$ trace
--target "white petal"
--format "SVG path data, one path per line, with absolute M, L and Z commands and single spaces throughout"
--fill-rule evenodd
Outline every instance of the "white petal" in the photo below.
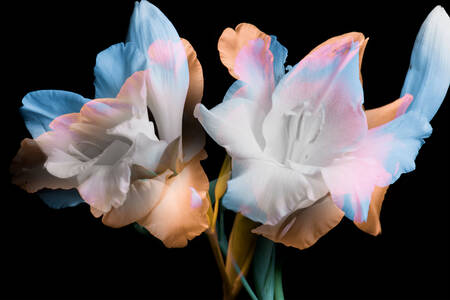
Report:
M 274 162 L 253 159 L 249 160 L 242 160 L 233 158 L 232 178 L 228 183 L 227 191 L 223 199 L 224 206 L 237 212 L 241 213 L 252 220 L 267 224 L 274 225 L 286 216 L 298 209 L 310 206 L 317 200 L 325 195 L 328 191 L 324 186 L 323 182 L 319 183 L 317 180 L 321 176 L 316 172 L 302 172 L 285 167 Z
M 255 102 L 245 99 L 239 98 L 235 98 L 224 102 L 209 110 L 205 108 L 202 104 L 197 105 L 194 114 L 211 137 L 220 145 L 225 148 L 230 155 L 234 158 L 250 158 L 260 157 L 262 153 L 261 147 L 256 140 L 255 133 L 257 126 L 254 121 L 259 109 Z

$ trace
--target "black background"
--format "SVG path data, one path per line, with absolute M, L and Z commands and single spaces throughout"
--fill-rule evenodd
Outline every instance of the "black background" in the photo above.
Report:
M 4 53 L 1 60 L 2 86 L 2 155 L 4 175 L 0 211 L 2 224 L 0 237 L 1 263 L 0 297 L 4 298 L 157 299 L 221 299 L 221 281 L 205 235 L 195 238 L 185 249 L 166 249 L 158 239 L 139 234 L 131 227 L 111 229 L 92 217 L 86 205 L 60 210 L 53 210 L 45 206 L 36 195 L 29 194 L 10 184 L 8 165 L 18 149 L 20 141 L 29 135 L 18 112 L 22 97 L 28 92 L 41 89 L 58 89 L 72 91 L 89 98 L 94 96 L 93 77 L 96 54 L 111 45 L 125 40 L 128 24 L 135 1 L 29 1 L 12 1 L 7 5 L 2 3 L 2 46 Z M 439 299 L 449 296 L 449 199 L 448 195 L 449 175 L 448 125 L 449 103 L 447 98 L 432 122 L 434 132 L 420 151 L 415 172 L 402 176 L 388 191 L 381 215 L 383 233 L 376 238 L 362 232 L 346 219 L 311 248 L 303 251 L 281 246 L 280 253 L 286 261 L 283 268 L 284 291 L 287 299 Z M 330 37 L 350 31 L 360 31 L 370 38 L 364 57 L 362 73 L 364 78 L 365 108 L 375 108 L 398 98 L 408 66 L 414 40 L 421 24 L 433 7 L 445 1 L 410 1 L 400 4 L 375 2 L 371 4 L 342 2 L 330 4 L 320 1 L 291 3 L 278 1 L 265 4 L 261 2 L 223 1 L 200 4 L 194 1 L 153 1 L 173 23 L 181 36 L 189 40 L 196 50 L 204 71 L 205 81 L 204 104 L 209 108 L 219 103 L 233 80 L 219 61 L 216 42 L 223 30 L 243 22 L 253 23 L 268 34 L 274 34 L 289 51 L 287 63 L 293 65 L 317 45 Z M 209 138 L 206 147 L 209 157 L 204 166 L 209 178 L 216 178 L 225 152 Z M 239 298 L 248 299 L 246 292 L 242 291 Z

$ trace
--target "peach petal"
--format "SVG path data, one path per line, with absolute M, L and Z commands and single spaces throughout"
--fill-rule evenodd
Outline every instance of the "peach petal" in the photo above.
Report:
M 366 222 L 360 223 L 354 222 L 357 227 L 365 232 L 375 236 L 381 233 L 381 226 L 379 218 L 382 205 L 387 190 L 389 186 L 384 187 L 380 187 L 376 186 L 372 194 L 372 195 L 369 207 L 368 217 Z
M 378 108 L 367 110 L 365 112 L 367 120 L 368 128 L 369 129 L 380 126 L 393 120 L 399 115 L 403 114 L 412 101 L 413 99 L 412 95 L 407 94 L 402 97 L 388 104 Z
M 50 174 L 44 167 L 47 157 L 35 140 L 27 138 L 22 140 L 20 149 L 13 159 L 10 167 L 10 171 L 12 174 L 12 182 L 28 192 L 33 193 L 43 188 L 58 189 L 70 189 L 76 187 L 77 183 L 76 178 L 70 178 L 64 179 L 56 177 Z
M 139 220 L 145 217 L 158 202 L 161 197 L 166 186 L 165 183 L 166 178 L 173 172 L 168 171 L 152 179 L 145 179 L 137 180 L 131 184 L 129 192 L 126 200 L 122 206 L 116 208 L 112 208 L 108 213 L 104 214 L 102 221 L 105 225 L 116 228 L 123 227 Z
M 157 173 L 161 173 L 169 169 L 177 173 L 181 172 L 182 167 L 181 150 L 181 139 L 182 138 L 178 137 L 170 143 L 166 147 L 160 159 L 157 167 L 155 171 Z
M 187 93 L 183 114 L 182 142 L 183 152 L 183 161 L 187 162 L 191 159 L 204 147 L 205 141 L 205 135 L 203 129 L 198 120 L 194 118 L 193 114 L 196 104 L 200 103 L 203 95 L 204 84 L 202 67 L 197 57 L 195 50 L 187 40 L 181 39 L 185 49 L 188 62 L 189 74 L 189 87 Z
M 265 40 L 267 44 L 270 44 L 270 36 L 262 32 L 255 26 L 251 24 L 246 23 L 242 23 L 236 26 L 235 31 L 231 28 L 226 28 L 223 32 L 219 39 L 218 44 L 218 48 L 221 60 L 224 65 L 228 68 L 229 72 L 234 78 L 239 79 L 239 76 L 235 75 L 234 68 L 236 58 L 241 49 L 248 44 L 249 41 L 257 39 L 261 39 Z
M 207 214 L 209 202 L 206 196 L 209 186 L 208 178 L 200 164 L 200 160 L 204 154 L 202 150 L 179 174 L 170 178 L 166 181 L 166 187 L 159 201 L 146 217 L 137 222 L 143 226 L 152 234 L 161 240 L 166 247 L 183 247 L 187 245 L 187 242 L 200 234 L 209 227 Z
M 301 250 L 312 246 L 317 240 L 328 232 L 338 224 L 344 216 L 344 212 L 339 209 L 334 203 L 329 195 L 323 198 L 311 206 L 296 211 L 283 219 L 275 225 L 262 225 L 252 230 L 253 233 L 259 234 L 264 236 L 272 241 L 282 243 L 287 246 L 291 246 Z

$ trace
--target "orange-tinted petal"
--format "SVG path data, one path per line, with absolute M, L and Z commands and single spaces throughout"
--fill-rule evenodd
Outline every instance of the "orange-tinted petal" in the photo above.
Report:
M 166 186 L 165 183 L 166 179 L 172 172 L 168 171 L 152 179 L 143 179 L 134 181 L 131 185 L 126 200 L 122 206 L 116 208 L 112 208 L 108 213 L 104 214 L 102 221 L 104 224 L 116 228 L 128 225 L 145 217 L 158 202 L 160 200 Z
M 308 54 L 312 53 L 323 46 L 330 44 L 336 43 L 338 40 L 347 38 L 351 37 L 354 42 L 358 42 L 360 43 L 359 54 L 359 66 L 361 71 L 362 60 L 363 56 L 368 40 L 368 38 L 365 38 L 363 34 L 358 32 L 351 32 L 349 33 L 343 34 L 329 39 L 316 47 Z M 360 71 L 360 80 L 362 84 L 362 76 Z
M 168 247 L 183 247 L 187 245 L 187 242 L 200 234 L 209 227 L 207 212 L 209 205 L 206 195 L 209 188 L 209 183 L 206 175 L 200 163 L 203 151 L 188 163 L 179 174 L 168 179 L 162 196 L 158 203 L 150 212 L 147 216 L 137 222 L 145 227 L 149 232 L 161 240 Z
M 257 39 L 262 39 L 266 41 L 266 43 L 270 43 L 270 36 L 262 32 L 255 26 L 251 24 L 246 23 L 242 23 L 236 26 L 235 31 L 231 28 L 226 28 L 223 32 L 219 39 L 218 44 L 218 48 L 221 60 L 224 65 L 228 68 L 229 72 L 234 78 L 239 79 L 234 70 L 235 61 L 237 56 L 239 52 L 249 41 Z
M 398 116 L 404 113 L 413 99 L 412 95 L 406 94 L 406 95 L 388 104 L 378 108 L 365 111 L 368 127 L 368 129 L 380 126 L 393 120 Z M 366 222 L 359 223 L 355 222 L 356 226 L 363 231 L 372 235 L 377 235 L 381 233 L 381 226 L 379 218 L 382 205 L 386 193 L 389 186 L 382 187 L 376 186 L 372 194 L 367 218 Z
M 369 129 L 380 126 L 393 120 L 399 115 L 403 114 L 413 99 L 412 95 L 407 94 L 402 97 L 388 104 L 378 108 L 367 110 L 365 112 L 367 120 L 368 128 Z
M 181 39 L 185 49 L 188 62 L 189 74 L 189 87 L 187 93 L 183 114 L 182 142 L 183 152 L 183 161 L 187 162 L 195 156 L 204 147 L 205 141 L 205 135 L 202 127 L 196 118 L 194 118 L 193 114 L 196 104 L 200 103 L 203 95 L 204 83 L 202 67 L 197 57 L 195 50 L 187 40 Z
M 375 236 L 381 233 L 381 226 L 379 218 L 382 204 L 387 190 L 389 186 L 384 187 L 380 187 L 376 186 L 372 194 L 371 201 L 370 200 L 369 210 L 368 214 L 367 221 L 362 223 L 354 223 L 358 228 L 366 232 Z
M 252 230 L 253 233 L 260 234 L 273 241 L 282 243 L 287 246 L 291 246 L 301 250 L 312 246 L 317 240 L 328 232 L 338 224 L 344 216 L 344 212 L 339 209 L 334 203 L 329 195 L 323 198 L 311 206 L 296 211 L 283 219 L 275 225 L 262 225 Z

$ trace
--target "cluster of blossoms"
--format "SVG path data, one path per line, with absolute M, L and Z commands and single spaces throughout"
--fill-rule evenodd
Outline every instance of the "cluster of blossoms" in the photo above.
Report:
M 210 183 L 199 161 L 206 159 L 204 129 L 215 142 L 225 148 L 231 159 L 231 177 L 223 191 L 222 205 L 252 220 L 251 232 L 276 242 L 302 249 L 311 246 L 346 216 L 365 232 L 376 235 L 381 232 L 379 214 L 388 186 L 396 181 L 400 175 L 415 169 L 414 161 L 423 142 L 431 133 L 430 122 L 444 99 L 450 83 L 450 19 L 442 7 L 436 7 L 422 25 L 413 49 L 410 66 L 399 99 L 380 108 L 368 110 L 363 109 L 364 97 L 360 70 L 364 51 L 368 41 L 361 33 L 353 32 L 334 37 L 319 45 L 293 67 L 285 67 L 287 51 L 274 36 L 267 35 L 252 24 L 242 23 L 234 29 L 227 28 L 220 37 L 218 45 L 221 61 L 236 80 L 226 93 L 222 103 L 208 111 L 200 102 L 203 94 L 203 72 L 193 47 L 179 36 L 172 24 L 155 6 L 144 0 L 135 5 L 126 42 L 114 45 L 98 54 L 95 69 L 95 99 L 91 100 L 70 92 L 51 90 L 31 92 L 24 97 L 21 112 L 33 139 L 24 139 L 11 167 L 14 183 L 31 193 L 36 192 L 52 208 L 61 208 L 87 203 L 94 217 L 100 217 L 105 225 L 118 228 L 137 222 L 169 247 L 185 247 L 187 242 L 215 225 L 217 205 L 213 213 L 208 191 Z

